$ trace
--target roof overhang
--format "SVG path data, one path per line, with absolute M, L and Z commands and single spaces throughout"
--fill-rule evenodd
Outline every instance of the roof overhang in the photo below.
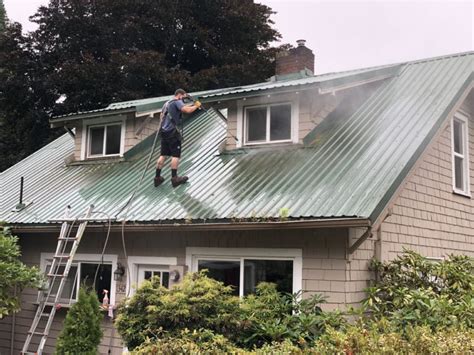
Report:
M 320 219 L 279 221 L 263 222 L 242 222 L 190 223 L 184 221 L 165 223 L 155 223 L 151 222 L 147 223 L 130 222 L 126 224 L 126 231 L 146 232 L 169 231 L 179 232 L 180 231 L 200 231 L 255 230 L 265 230 L 284 229 L 288 230 L 299 229 L 343 228 L 371 227 L 371 221 L 366 218 L 322 218 Z M 46 224 L 15 224 L 9 226 L 15 233 L 40 233 L 55 232 L 59 230 L 62 225 L 58 223 L 50 223 Z M 107 224 L 102 224 L 88 223 L 87 230 L 101 231 L 107 228 Z M 120 231 L 122 228 L 122 222 L 117 222 L 111 224 L 111 231 Z

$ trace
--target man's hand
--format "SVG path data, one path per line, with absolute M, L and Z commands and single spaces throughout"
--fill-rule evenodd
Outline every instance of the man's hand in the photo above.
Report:
M 195 106 L 198 108 L 200 108 L 202 105 L 200 101 L 196 100 L 194 103 L 194 107 Z

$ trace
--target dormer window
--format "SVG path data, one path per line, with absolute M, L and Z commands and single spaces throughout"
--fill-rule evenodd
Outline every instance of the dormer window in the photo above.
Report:
M 87 125 L 87 157 L 89 158 L 108 157 L 119 156 L 123 154 L 123 146 L 124 136 L 123 129 L 124 125 L 123 122 L 114 122 L 114 123 Z
M 292 103 L 278 103 L 274 104 L 244 107 L 244 121 L 245 143 L 248 145 L 272 143 L 292 142 Z

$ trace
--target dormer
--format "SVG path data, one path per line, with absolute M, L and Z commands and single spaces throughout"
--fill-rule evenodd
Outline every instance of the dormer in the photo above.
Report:
M 121 107 L 117 107 L 117 104 L 113 104 L 103 109 L 52 118 L 50 122 L 52 127 L 64 127 L 74 139 L 75 144 L 74 155 L 67 159 L 69 163 L 102 162 L 112 162 L 122 160 L 125 153 L 157 130 L 159 123 L 159 115 L 162 105 L 168 98 L 158 98 L 150 104 L 149 100 L 142 100 L 120 103 Z
M 307 144 L 307 136 L 314 131 L 323 120 L 335 118 L 329 116 L 341 116 L 353 111 L 365 100 L 387 79 L 398 73 L 400 66 L 396 65 L 330 74 L 314 75 L 315 57 L 311 49 L 307 48 L 305 40 L 297 40 L 297 47 L 279 53 L 276 58 L 276 72 L 267 82 L 227 89 L 220 92 L 204 95 L 202 100 L 212 101 L 216 108 L 226 109 L 228 133 L 224 150 L 229 151 L 242 148 L 253 149 L 303 144 Z

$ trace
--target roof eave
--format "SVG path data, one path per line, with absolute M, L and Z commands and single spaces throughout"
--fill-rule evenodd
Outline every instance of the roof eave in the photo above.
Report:
M 126 231 L 138 231 L 142 232 L 151 231 L 208 231 L 212 230 L 216 231 L 229 230 L 263 230 L 286 229 L 310 229 L 333 228 L 346 228 L 371 227 L 371 221 L 367 218 L 355 217 L 353 218 L 326 218 L 303 220 L 275 221 L 267 222 L 235 222 L 197 223 L 182 221 L 174 223 L 156 223 L 154 222 L 142 223 L 141 222 L 126 224 Z M 11 229 L 17 233 L 23 233 L 54 232 L 60 229 L 61 225 L 58 223 L 49 223 L 45 224 L 18 224 L 10 225 Z M 103 224 L 96 224 L 88 223 L 88 229 L 103 230 L 108 227 Z M 120 231 L 122 227 L 122 222 L 112 223 L 111 231 Z
M 107 116 L 118 115 L 123 114 L 132 113 L 136 111 L 135 107 L 131 108 L 115 110 L 107 110 L 95 112 L 86 113 L 54 118 L 54 117 L 49 120 L 51 128 L 61 127 L 68 123 L 84 119 L 90 119 Z

